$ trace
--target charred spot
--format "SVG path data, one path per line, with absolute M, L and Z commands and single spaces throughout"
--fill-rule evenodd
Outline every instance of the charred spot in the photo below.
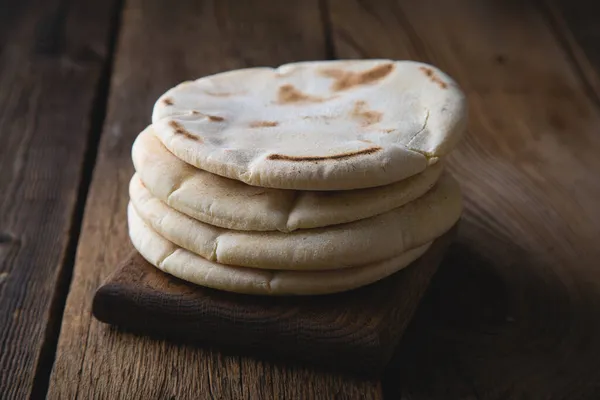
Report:
M 429 77 L 431 81 L 439 85 L 442 89 L 446 89 L 449 85 L 436 75 L 433 69 L 427 67 L 421 66 L 419 69 L 428 77 Z
M 437 83 L 442 89 L 446 89 L 448 88 L 448 84 L 442 80 L 438 77 L 435 77 L 433 80 L 433 82 Z
M 188 131 L 180 124 L 177 122 L 173 120 L 169 122 L 169 126 L 174 130 L 175 134 L 181 135 L 185 137 L 190 140 L 196 141 L 200 141 L 201 142 L 200 138 L 192 134 Z
M 249 126 L 252 128 L 271 127 L 275 127 L 279 125 L 279 123 L 275 121 L 252 121 Z
M 327 69 L 322 72 L 324 76 L 336 79 L 332 86 L 332 90 L 337 91 L 341 91 L 349 89 L 356 86 L 372 84 L 382 79 L 388 75 L 394 70 L 394 63 L 389 63 L 378 66 L 366 71 L 360 72 L 345 71 L 340 69 Z
M 426 76 L 430 77 L 430 78 L 434 76 L 434 71 L 430 68 L 424 67 L 420 67 L 420 70 L 424 72 Z
M 279 160 L 297 162 L 311 162 L 329 160 L 338 160 L 345 159 L 361 155 L 366 155 L 375 153 L 381 150 L 381 147 L 377 146 L 357 151 L 338 154 L 327 156 L 292 156 L 276 154 L 272 154 L 267 157 L 268 160 Z
M 370 110 L 367 109 L 366 101 L 356 101 L 353 108 L 351 112 L 351 116 L 355 118 L 360 120 L 362 125 L 365 126 L 371 125 L 380 122 L 383 116 L 381 112 Z
M 209 120 L 213 122 L 221 122 L 225 120 L 223 117 L 205 114 L 197 110 L 191 110 L 191 114 L 194 115 L 200 115 L 204 116 Z
M 162 100 L 163 104 L 167 106 L 173 106 L 174 103 L 172 98 L 168 97 Z
M 324 98 L 307 94 L 300 91 L 290 84 L 286 84 L 279 87 L 278 98 L 278 103 L 283 104 L 305 102 L 321 102 L 325 100 Z
M 360 79 L 359 80 L 359 84 L 365 84 L 382 79 L 390 73 L 391 73 L 395 66 L 391 63 L 388 64 L 385 64 L 359 74 Z

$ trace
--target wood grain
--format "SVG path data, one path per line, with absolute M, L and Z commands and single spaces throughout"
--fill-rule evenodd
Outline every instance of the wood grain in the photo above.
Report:
M 451 171 L 459 177 L 466 197 L 466 214 L 456 243 L 429 294 L 429 300 L 411 328 L 413 340 L 405 343 L 416 363 L 397 369 L 398 375 L 388 377 L 404 385 L 397 391 L 408 398 L 461 398 L 499 399 L 504 398 L 592 399 L 600 397 L 600 317 L 600 275 L 597 268 L 600 257 L 600 181 L 597 176 L 600 169 L 600 113 L 540 9 L 524 2 L 495 0 L 411 1 L 357 1 L 331 0 L 329 5 L 335 50 L 338 57 L 371 57 L 410 58 L 432 62 L 453 75 L 468 94 L 471 115 L 468 135 L 450 162 Z
M 73 281 L 67 303 L 48 398 L 53 399 L 90 398 L 100 399 L 157 398 L 255 398 L 259 399 L 304 398 L 380 398 L 380 388 L 377 382 L 355 380 L 345 376 L 323 373 L 300 367 L 280 367 L 246 358 L 143 338 L 113 330 L 90 317 L 93 292 L 131 250 L 126 231 L 127 184 L 132 172 L 130 149 L 133 139 L 149 122 L 153 102 L 165 90 L 178 82 L 222 70 L 254 65 L 275 65 L 299 59 L 319 59 L 325 56 L 321 20 L 316 0 L 242 2 L 234 1 L 180 1 L 167 3 L 159 0 L 131 0 L 126 3 L 111 87 L 108 115 L 101 140 L 97 165 L 89 195 L 77 254 Z
M 594 0 L 545 0 L 542 4 L 542 9 L 548 14 L 548 18 L 554 29 L 559 40 L 573 59 L 575 66 L 591 89 L 592 95 L 600 106 L 600 49 L 598 45 L 600 38 L 600 25 L 597 20 L 600 13 L 600 3 Z
M 84 198 L 78 195 L 80 188 L 84 186 L 86 150 L 93 138 L 91 118 L 109 58 L 109 32 L 115 8 L 115 1 L 71 2 L 33 1 L 4 1 L 0 6 L 0 196 L 0 396 L 4 399 L 40 398 L 44 395 L 52 362 L 71 268 L 70 262 Z
M 96 292 L 93 302 L 93 315 L 101 321 L 139 333 L 172 339 L 178 342 L 195 343 L 203 346 L 214 345 L 226 350 L 289 363 L 301 363 L 335 371 L 345 371 L 363 376 L 379 377 L 386 367 L 455 233 L 455 228 L 435 242 L 426 254 L 409 267 L 372 285 L 335 295 L 274 297 L 244 295 L 219 291 L 191 284 L 164 273 L 150 264 L 135 251 Z

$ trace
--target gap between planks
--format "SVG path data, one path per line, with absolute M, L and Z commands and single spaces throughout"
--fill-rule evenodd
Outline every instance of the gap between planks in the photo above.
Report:
M 559 10 L 554 0 L 541 0 L 536 3 L 548 24 L 558 43 L 562 47 L 571 63 L 574 70 L 578 75 L 590 99 L 600 108 L 600 83 L 599 72 L 586 55 L 586 50 L 576 38 L 570 26 Z M 578 7 L 577 3 L 572 7 Z
M 31 398 L 45 398 L 48 390 L 51 372 L 55 359 L 62 318 L 73 274 L 74 263 L 89 189 L 92 179 L 103 125 L 106 115 L 108 98 L 110 87 L 110 78 L 112 73 L 116 43 L 120 29 L 121 16 L 125 0 L 118 0 L 111 17 L 109 25 L 108 54 L 96 87 L 90 115 L 90 127 L 84 155 L 84 162 L 72 219 L 69 229 L 63 264 L 59 269 L 54 295 L 52 299 L 38 364 L 35 370 L 31 394 Z

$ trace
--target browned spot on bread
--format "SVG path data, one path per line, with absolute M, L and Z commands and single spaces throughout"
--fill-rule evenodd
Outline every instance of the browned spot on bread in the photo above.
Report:
M 374 83 L 380 80 L 392 72 L 394 68 L 394 63 L 389 63 L 387 64 L 383 64 L 366 71 L 360 72 L 346 71 L 339 69 L 327 69 L 321 72 L 325 76 L 335 79 L 335 80 L 331 88 L 335 91 L 343 91 L 359 85 L 366 85 Z
M 234 95 L 234 93 L 228 92 L 215 92 L 204 90 L 205 94 L 216 97 L 229 97 Z M 241 94 L 240 92 L 239 94 Z
M 321 102 L 325 100 L 324 98 L 303 93 L 290 84 L 286 84 L 279 87 L 278 98 L 278 103 L 283 104 L 293 103 L 308 102 Z
M 162 100 L 163 104 L 165 104 L 167 106 L 172 106 L 174 104 L 172 98 L 167 97 Z
M 419 69 L 425 73 L 429 78 L 433 77 L 434 73 L 435 72 L 431 69 L 423 66 L 422 65 Z
M 190 140 L 202 142 L 201 138 L 198 137 L 192 134 L 185 129 L 182 125 L 177 122 L 173 120 L 169 122 L 169 126 L 173 129 L 176 134 L 181 135 L 185 137 Z
M 219 116 L 216 116 L 205 114 L 197 110 L 192 110 L 191 113 L 193 115 L 202 115 L 204 116 L 211 121 L 216 122 L 220 122 L 224 121 L 224 118 Z
M 391 133 L 395 131 L 395 129 L 385 129 L 384 131 L 387 133 Z
M 338 154 L 327 156 L 292 156 L 276 154 L 272 154 L 267 157 L 268 160 L 280 160 L 297 162 L 308 161 L 306 162 L 329 160 L 336 160 L 345 159 L 360 155 L 364 155 L 376 153 L 378 151 L 382 149 L 378 146 L 356 151 Z
M 330 120 L 335 118 L 335 116 L 333 115 L 309 115 L 305 116 L 300 117 L 305 120 L 326 120 L 324 121 Z
M 351 112 L 352 117 L 360 120 L 362 126 L 366 126 L 374 124 L 378 122 L 382 119 L 382 113 L 377 111 L 367 110 L 365 101 L 356 101 L 353 108 Z
M 431 81 L 438 84 L 442 89 L 446 89 L 448 86 L 448 84 L 438 77 L 432 69 L 427 67 L 421 66 L 419 69 L 423 72 L 424 72 L 426 76 L 430 78 Z
M 250 123 L 250 127 L 252 128 L 269 127 L 274 127 L 279 125 L 279 123 L 275 121 L 254 121 Z

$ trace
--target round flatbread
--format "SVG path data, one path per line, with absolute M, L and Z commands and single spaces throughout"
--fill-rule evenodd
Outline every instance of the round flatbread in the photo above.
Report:
M 223 264 L 269 269 L 318 270 L 352 267 L 388 259 L 435 239 L 451 228 L 461 215 L 461 196 L 457 183 L 448 174 L 444 174 L 434 188 L 422 197 L 404 206 L 374 217 L 350 223 L 321 228 L 300 230 L 291 233 L 240 231 L 223 229 L 196 220 L 171 208 L 153 196 L 143 185 L 136 174 L 133 178 L 130 185 L 131 203 L 141 218 L 159 234 L 172 242 L 205 258 Z
M 140 133 L 132 148 L 133 163 L 142 182 L 153 195 L 173 208 L 202 222 L 229 229 L 259 231 L 279 231 L 283 232 L 341 224 L 371 217 L 404 205 L 420 197 L 433 187 L 443 169 L 442 163 L 438 162 L 417 175 L 389 185 L 346 191 L 297 191 L 255 187 L 236 180 L 228 179 L 194 167 L 177 158 L 162 145 L 150 127 Z
M 465 129 L 466 107 L 464 96 L 454 81 L 438 69 L 429 65 L 410 61 L 370 60 L 345 60 L 294 63 L 275 68 L 256 68 L 231 71 L 183 83 L 165 93 L 155 104 L 152 119 L 157 136 L 168 149 L 179 158 L 201 169 L 255 186 L 303 190 L 344 190 L 386 185 L 419 173 L 453 148 Z
M 349 290 L 370 284 L 386 277 L 404 268 L 424 254 L 432 243 L 427 243 L 391 259 L 368 265 L 340 270 L 322 271 L 302 271 L 268 270 L 230 266 L 216 263 L 179 247 L 161 236 L 145 224 L 130 204 L 128 210 L 129 232 L 133 245 L 147 261 L 167 273 L 184 280 L 200 285 L 222 290 L 239 293 L 261 295 L 313 295 L 335 293 Z

